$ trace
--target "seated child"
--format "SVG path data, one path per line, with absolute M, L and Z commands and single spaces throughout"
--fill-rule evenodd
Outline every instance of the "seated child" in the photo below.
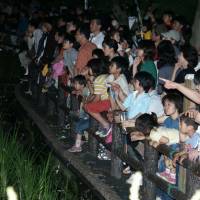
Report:
M 74 77 L 74 85 L 75 91 L 73 91 L 77 98 L 82 97 L 83 99 L 83 100 L 80 104 L 80 106 L 78 112 L 78 118 L 79 118 L 77 122 L 75 122 L 75 128 L 76 138 L 74 146 L 67 151 L 71 152 L 80 152 L 82 151 L 81 142 L 82 136 L 84 132 L 88 127 L 89 129 L 89 116 L 84 112 L 83 107 L 83 103 L 87 98 L 89 95 L 89 91 L 87 87 L 86 88 L 87 82 L 84 76 L 80 75 L 78 75 Z
M 110 63 L 109 70 L 110 74 L 107 79 L 107 84 L 110 85 L 110 92 L 112 105 L 112 109 L 114 110 L 116 109 L 115 100 L 114 90 L 119 88 L 117 87 L 119 87 L 123 89 L 123 92 L 125 96 L 128 96 L 129 92 L 129 89 L 127 80 L 125 75 L 124 74 L 128 69 L 128 63 L 125 58 L 124 58 L 120 56 L 116 56 L 118 57 L 114 57 L 111 61 L 111 65 Z
M 131 140 L 134 141 L 142 140 L 146 139 L 150 140 L 150 144 L 156 147 L 160 144 L 163 144 L 170 145 L 179 143 L 180 136 L 179 135 L 179 131 L 175 129 L 170 129 L 165 127 L 159 126 L 157 120 L 157 116 L 153 113 L 151 114 L 144 114 L 138 117 L 135 122 L 135 131 L 131 133 Z M 169 169 L 169 176 L 166 176 L 166 180 L 171 183 L 174 184 L 176 183 L 176 171 L 174 167 L 173 168 L 172 163 L 173 162 L 168 159 L 167 158 L 165 165 L 166 165 L 166 169 Z
M 88 69 L 89 78 L 91 83 L 89 87 L 90 87 L 90 90 L 93 90 L 87 100 L 84 107 L 86 112 L 99 122 L 101 126 L 100 130 L 99 130 L 95 133 L 99 135 L 102 137 L 106 137 L 110 133 L 112 129 L 110 123 L 103 117 L 101 113 L 105 111 L 107 111 L 111 108 L 111 104 L 109 98 L 108 92 L 107 91 L 107 87 L 106 80 L 108 76 L 106 67 L 105 66 L 104 62 L 100 59 L 93 59 L 88 62 L 88 66 L 89 70 Z
M 118 90 L 115 90 L 116 97 L 116 101 L 119 106 L 123 112 L 124 111 L 127 110 L 128 119 L 132 119 L 133 118 L 137 116 L 135 115 L 141 114 L 147 112 L 149 107 L 150 101 L 150 97 L 148 93 L 149 90 L 152 86 L 152 81 L 151 75 L 147 72 L 142 71 L 144 72 L 139 72 L 135 75 L 134 80 L 134 85 L 135 91 L 127 96 L 124 94 L 123 90 L 124 89 L 119 87 Z
M 198 127 L 198 125 L 194 120 L 194 119 L 187 117 L 189 116 L 183 115 L 180 118 L 180 122 L 181 142 L 185 142 L 184 143 L 183 151 L 177 154 L 174 159 L 174 164 L 176 160 L 180 158 L 181 155 L 181 160 L 188 157 L 190 153 L 194 151 L 194 150 L 199 151 L 200 139 L 200 135 L 197 131 Z

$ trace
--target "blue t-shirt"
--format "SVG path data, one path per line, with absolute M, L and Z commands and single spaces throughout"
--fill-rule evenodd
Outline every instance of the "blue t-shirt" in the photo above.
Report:
M 191 136 L 193 137 L 189 137 L 186 141 L 185 143 L 191 146 L 192 150 L 193 149 L 197 148 L 199 143 L 200 143 L 200 134 L 196 132 Z
M 163 125 L 164 127 L 169 128 L 173 128 L 179 130 L 179 119 L 178 118 L 176 119 L 175 120 L 170 117 L 168 117 L 168 118 L 164 120 Z
M 128 119 L 130 119 L 134 118 L 137 114 L 142 113 L 146 113 L 148 110 L 150 102 L 150 97 L 148 93 L 144 93 L 144 92 L 138 95 L 136 94 L 139 92 L 135 91 L 134 92 L 129 94 L 125 100 L 123 104 L 123 105 L 127 111 Z

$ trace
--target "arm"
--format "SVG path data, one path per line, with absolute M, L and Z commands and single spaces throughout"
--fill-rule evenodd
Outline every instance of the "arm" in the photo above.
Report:
M 164 122 L 167 117 L 168 116 L 163 115 L 163 116 L 158 117 L 158 123 L 160 124 L 164 123 Z
M 170 89 L 176 89 L 178 90 L 187 97 L 191 100 L 198 104 L 200 104 L 200 93 L 199 93 L 196 91 L 188 88 L 181 84 L 176 83 L 162 78 L 159 79 L 165 82 L 165 88 Z

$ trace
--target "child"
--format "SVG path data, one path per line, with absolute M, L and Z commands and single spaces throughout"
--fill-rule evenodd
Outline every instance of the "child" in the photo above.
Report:
M 81 98 L 82 96 L 83 100 L 80 104 L 80 106 L 78 112 L 78 116 L 79 120 L 75 123 L 75 128 L 76 138 L 74 146 L 67 151 L 72 152 L 80 152 L 82 151 L 81 142 L 82 136 L 85 129 L 89 128 L 89 117 L 83 110 L 83 103 L 89 95 L 89 91 L 87 87 L 86 86 L 87 82 L 84 76 L 80 75 L 78 75 L 74 77 L 74 85 L 75 91 L 73 92 L 76 96 L 78 100 L 80 96 Z
M 160 122 L 162 122 L 162 125 L 167 128 L 171 128 L 179 130 L 179 116 L 182 111 L 182 99 L 180 95 L 171 93 L 173 94 L 168 94 L 164 96 L 162 101 L 164 108 L 165 113 L 167 117 L 163 120 L 165 121 L 157 120 Z M 166 180 L 166 179 L 171 183 L 175 184 L 176 180 L 175 178 L 176 176 L 176 169 L 172 167 L 172 163 L 170 159 L 165 156 L 161 156 L 161 157 L 159 160 L 158 168 L 159 168 L 157 175 Z M 173 144 L 172 146 L 171 144 L 171 148 L 175 150 L 177 149 L 177 144 Z
M 134 131 L 131 135 L 131 139 L 132 141 L 143 140 L 146 138 L 150 140 L 150 144 L 156 147 L 160 144 L 172 145 L 175 144 L 179 143 L 180 138 L 178 130 L 164 127 L 159 127 L 158 123 L 157 122 L 157 116 L 153 113 L 151 114 L 144 114 L 140 116 L 136 119 L 135 126 L 136 131 Z M 165 181 L 166 180 L 172 184 L 176 184 L 176 173 L 175 169 L 172 165 L 172 161 L 168 160 L 167 159 L 165 163 L 166 165 L 166 169 L 169 169 L 168 176 L 165 176 Z M 160 176 L 159 172 L 156 174 Z M 164 176 L 161 176 L 161 178 L 164 178 Z
M 152 86 L 151 76 L 149 73 L 145 72 L 139 72 L 135 75 L 134 80 L 134 86 L 135 90 L 134 92 L 129 94 L 127 97 L 125 96 L 123 91 L 122 88 L 117 88 L 119 89 L 115 90 L 116 96 L 116 101 L 119 106 L 123 111 L 127 110 L 128 119 L 131 119 L 135 117 L 136 115 L 147 112 L 149 107 L 150 99 L 150 97 L 148 93 L 149 90 Z
M 97 133 L 103 137 L 106 137 L 111 131 L 111 126 L 107 120 L 102 116 L 101 112 L 107 111 L 111 108 L 111 104 L 109 98 L 107 90 L 107 86 L 106 82 L 107 76 L 108 78 L 107 70 L 104 63 L 101 59 L 93 59 L 88 62 L 88 66 L 89 70 L 88 72 L 90 81 L 91 82 L 90 87 L 90 90 L 94 90 L 90 93 L 92 93 L 89 97 L 84 107 L 87 113 L 89 114 L 95 119 L 99 122 L 102 127 L 101 128 Z
M 75 76 L 74 75 L 74 66 L 76 62 L 78 52 L 73 48 L 75 42 L 75 38 L 72 35 L 68 34 L 67 34 L 64 39 L 63 47 L 64 51 L 64 66 L 67 68 L 69 72 L 71 77 Z
M 185 115 L 182 115 L 180 118 L 180 122 L 181 142 L 184 142 L 184 149 L 182 153 L 181 154 L 185 152 L 186 156 L 187 155 L 192 151 L 195 150 L 193 149 L 199 150 L 200 140 L 200 135 L 197 131 L 198 127 L 198 124 L 192 119 Z M 176 157 L 175 160 L 178 158 L 175 156 Z
M 115 89 L 118 89 L 118 87 L 123 88 L 123 92 L 125 96 L 128 96 L 129 92 L 128 82 L 127 81 L 125 74 L 128 68 L 128 63 L 125 58 L 121 57 L 122 56 L 117 56 L 111 60 L 111 65 L 110 63 L 109 70 L 110 74 L 107 79 L 107 84 L 111 86 L 110 91 L 111 95 L 112 94 L 111 98 L 111 102 L 113 102 L 113 106 L 112 109 L 114 110 L 116 107 L 116 105 L 114 105 L 115 101 L 114 92 Z

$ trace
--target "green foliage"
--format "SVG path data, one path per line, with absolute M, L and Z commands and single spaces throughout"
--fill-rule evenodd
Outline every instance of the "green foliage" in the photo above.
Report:
M 32 155 L 29 151 L 25 151 L 21 145 L 17 143 L 17 134 L 11 135 L 13 136 L 6 135 L 0 132 L 0 189 L 0 199 L 6 199 L 6 187 L 13 186 L 18 195 L 20 200 L 39 200 L 37 199 L 46 200 L 73 200 L 77 200 L 77 187 L 75 182 L 71 180 L 71 176 L 66 176 L 56 169 L 55 165 L 55 161 L 50 153 L 48 158 L 43 160 L 43 162 L 36 166 L 34 161 L 37 159 L 37 155 Z

